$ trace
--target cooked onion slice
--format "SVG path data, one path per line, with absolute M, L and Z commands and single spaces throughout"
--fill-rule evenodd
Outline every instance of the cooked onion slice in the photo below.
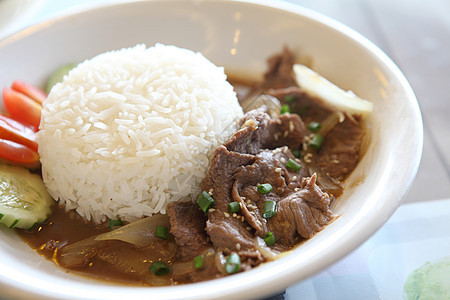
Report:
M 369 114 L 373 109 L 373 103 L 367 100 L 359 98 L 351 91 L 346 92 L 323 77 L 314 71 L 303 65 L 299 64 L 295 64 L 293 67 L 297 84 L 310 95 L 321 99 L 330 107 L 339 111 L 344 111 L 353 114 L 359 114 L 363 116 Z
M 345 120 L 345 116 L 342 112 L 338 111 L 332 113 L 326 118 L 321 122 L 321 128 L 315 133 L 320 135 L 325 136 L 339 123 L 341 123 Z
M 255 247 L 262 255 L 265 258 L 269 261 L 271 261 L 277 259 L 277 254 L 268 247 L 266 245 L 265 241 L 261 238 L 257 236 L 255 239 Z
M 254 109 L 260 108 L 260 107 L 265 105 L 267 108 L 267 113 L 273 118 L 279 117 L 281 109 L 281 105 L 280 101 L 276 98 L 272 96 L 266 94 L 262 94 L 255 97 L 245 99 L 241 103 L 242 109 L 243 107 L 244 112 L 247 112 Z
M 128 224 L 124 226 L 109 232 L 98 235 L 94 240 L 119 240 L 133 244 L 138 246 L 152 241 L 155 237 L 156 226 L 170 226 L 169 219 L 167 215 L 156 214 L 150 217 L 147 217 Z

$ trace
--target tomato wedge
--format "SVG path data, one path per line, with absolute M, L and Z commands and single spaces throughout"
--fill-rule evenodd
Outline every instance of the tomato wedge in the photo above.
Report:
M 16 91 L 9 88 L 3 88 L 3 99 L 5 107 L 11 117 L 15 120 L 33 127 L 36 132 L 39 126 L 41 114 L 42 106 L 38 103 L 26 95 Z
M 30 127 L 24 125 L 12 119 L 2 115 L 0 115 L 0 138 L 12 141 L 23 145 L 28 147 L 34 151 L 38 152 L 38 145 L 36 141 L 36 134 L 34 130 Z
M 16 91 L 21 93 L 29 97 L 35 101 L 41 104 L 42 104 L 45 99 L 47 98 L 47 94 L 45 92 L 38 88 L 28 83 L 19 80 L 15 80 L 12 85 L 11 88 Z
M 5 161 L 12 164 L 32 168 L 38 167 L 40 163 L 38 153 L 23 145 L 4 139 L 0 139 L 0 157 Z

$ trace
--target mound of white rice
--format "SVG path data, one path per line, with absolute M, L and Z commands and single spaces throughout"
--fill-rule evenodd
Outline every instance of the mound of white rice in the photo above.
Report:
M 50 194 L 71 209 L 76 209 L 81 216 L 99 222 L 109 218 L 130 221 L 159 212 L 164 213 L 168 203 L 188 197 L 195 199 L 199 191 L 199 185 L 206 173 L 213 150 L 235 131 L 235 123 L 243 114 L 232 86 L 226 80 L 223 68 L 217 67 L 200 54 L 185 49 L 158 44 L 147 49 L 145 45 L 104 53 L 82 63 L 68 74 L 61 83 L 54 86 L 48 98 L 44 103 L 38 139 L 44 182 Z

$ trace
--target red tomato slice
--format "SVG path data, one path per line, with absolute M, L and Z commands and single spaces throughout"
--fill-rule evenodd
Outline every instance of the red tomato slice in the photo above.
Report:
M 38 153 L 25 146 L 8 140 L 0 139 L 0 157 L 6 161 L 10 163 L 18 165 L 31 167 L 35 167 L 39 165 L 39 157 Z
M 3 99 L 5 107 L 8 112 L 12 118 L 20 122 L 31 126 L 37 131 L 39 126 L 41 114 L 42 106 L 38 103 L 33 100 L 29 97 L 23 94 L 13 90 L 9 88 L 3 88 Z
M 0 114 L 0 138 L 12 141 L 23 145 L 28 147 L 34 151 L 38 152 L 38 145 L 36 141 L 36 134 L 33 129 L 22 124 L 14 120 Z
M 15 81 L 14 81 L 11 87 L 12 89 L 25 95 L 29 97 L 39 103 L 42 104 L 45 99 L 47 98 L 47 94 L 45 92 L 38 88 L 28 83 L 21 81 L 17 80 Z

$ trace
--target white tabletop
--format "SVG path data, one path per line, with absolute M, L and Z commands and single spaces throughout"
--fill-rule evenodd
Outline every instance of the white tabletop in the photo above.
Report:
M 287 289 L 284 299 L 306 299 L 310 300 L 321 299 L 403 299 L 405 285 L 410 275 L 419 273 L 418 269 L 428 264 L 433 264 L 434 269 L 441 274 L 441 282 L 447 283 L 444 291 L 433 294 L 428 290 L 417 299 L 450 299 L 450 199 L 444 199 L 439 201 L 412 203 L 401 206 L 385 225 L 373 236 L 361 246 L 345 258 L 315 276 Z M 417 289 L 433 275 L 433 271 L 427 270 L 415 283 Z

